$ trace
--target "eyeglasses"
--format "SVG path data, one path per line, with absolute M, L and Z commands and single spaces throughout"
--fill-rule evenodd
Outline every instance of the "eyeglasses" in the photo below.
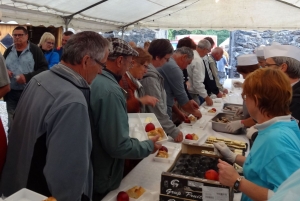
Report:
M 148 69 L 148 65 L 143 64 L 144 67 Z
M 267 64 L 266 62 L 265 67 L 276 66 L 278 65 L 276 64 Z
M 12 34 L 14 38 L 15 37 L 22 37 L 26 34 Z
M 54 42 L 45 42 L 49 45 L 54 45 Z
M 93 59 L 97 64 L 101 66 L 102 69 L 106 68 L 106 64 L 103 63 L 95 59 Z

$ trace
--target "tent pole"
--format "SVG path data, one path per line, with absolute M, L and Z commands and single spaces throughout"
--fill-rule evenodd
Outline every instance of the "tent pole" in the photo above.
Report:
M 122 39 L 124 39 L 124 35 L 125 27 L 122 27 Z
M 65 26 L 65 30 L 68 31 L 68 26 L 71 21 L 73 18 L 73 16 L 62 16 L 60 17 L 64 20 Z

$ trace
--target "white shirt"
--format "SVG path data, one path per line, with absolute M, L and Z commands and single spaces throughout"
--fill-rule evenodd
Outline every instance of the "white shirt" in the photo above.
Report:
M 195 49 L 194 52 L 194 58 L 191 64 L 189 66 L 188 64 L 187 70 L 189 78 L 190 84 L 189 92 L 193 94 L 199 94 L 201 97 L 206 98 L 208 95 L 203 82 L 204 82 L 205 76 L 205 67 L 202 59 L 199 54 Z

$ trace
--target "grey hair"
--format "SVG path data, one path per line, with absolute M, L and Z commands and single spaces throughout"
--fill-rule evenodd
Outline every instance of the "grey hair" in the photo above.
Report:
M 266 60 L 264 56 L 257 56 L 257 60 L 260 61 L 265 61 Z
M 201 49 L 205 49 L 210 50 L 211 46 L 210 42 L 208 40 L 204 39 L 203 39 L 201 40 L 200 40 L 197 46 L 197 47 Z
M 272 57 L 277 66 L 281 66 L 284 63 L 286 63 L 288 67 L 286 73 L 289 77 L 294 79 L 296 78 L 300 78 L 300 62 L 297 60 L 293 58 L 287 57 Z
M 80 64 L 82 60 L 85 55 L 89 55 L 90 57 L 99 61 L 101 61 L 105 56 L 105 54 L 109 47 L 109 43 L 108 40 L 103 37 L 99 34 L 95 32 L 91 31 L 85 31 L 72 35 L 66 44 L 63 48 L 62 60 L 73 65 Z
M 188 55 L 186 56 L 190 59 L 193 59 L 194 58 L 194 54 L 192 49 L 188 47 L 184 47 L 186 46 L 179 48 L 176 49 L 174 53 L 176 53 L 174 54 L 178 53 L 182 55 Z

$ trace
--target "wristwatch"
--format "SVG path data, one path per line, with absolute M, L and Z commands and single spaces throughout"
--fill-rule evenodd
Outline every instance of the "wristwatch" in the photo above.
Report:
M 239 190 L 240 182 L 241 181 L 243 177 L 241 177 L 237 178 L 237 180 L 235 182 L 233 186 L 234 190 L 238 190 L 237 191 Z

